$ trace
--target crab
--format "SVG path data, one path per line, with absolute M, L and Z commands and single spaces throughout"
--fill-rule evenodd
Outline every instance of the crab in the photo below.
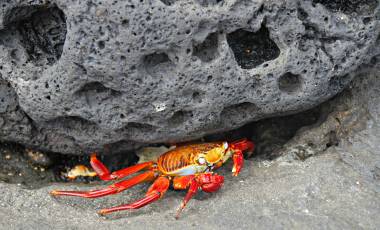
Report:
M 55 190 L 51 191 L 51 195 L 56 196 L 72 196 L 88 198 L 96 198 L 118 193 L 134 186 L 140 183 L 154 181 L 148 190 L 144 198 L 129 204 L 125 204 L 109 208 L 102 209 L 98 212 L 101 215 L 124 210 L 138 209 L 159 199 L 163 196 L 168 189 L 171 181 L 174 189 L 179 190 L 188 190 L 183 201 L 178 209 L 175 217 L 178 219 L 182 211 L 193 196 L 200 190 L 210 193 L 218 191 L 224 183 L 224 177 L 213 172 L 213 170 L 222 166 L 232 156 L 233 164 L 232 172 L 233 176 L 237 176 L 240 172 L 243 166 L 243 151 L 249 150 L 251 153 L 254 149 L 254 143 L 246 139 L 242 139 L 231 143 L 225 141 L 196 144 L 190 144 L 177 147 L 164 153 L 158 157 L 157 161 L 151 161 L 138 164 L 111 173 L 102 162 L 98 160 L 95 153 L 91 154 L 90 162 L 92 167 L 100 179 L 105 181 L 118 180 L 140 171 L 144 170 L 146 171 L 129 179 L 119 181 L 103 189 L 87 191 L 59 191 Z

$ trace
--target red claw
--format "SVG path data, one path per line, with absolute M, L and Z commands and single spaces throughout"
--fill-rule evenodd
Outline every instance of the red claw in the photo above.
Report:
M 210 173 L 203 173 L 205 174 L 200 174 L 194 177 L 190 176 L 191 180 L 187 186 L 189 187 L 187 193 L 178 210 L 177 211 L 175 218 L 178 219 L 181 213 L 186 206 L 190 199 L 195 195 L 198 190 L 198 189 L 202 189 L 204 191 L 209 193 L 218 191 L 220 189 L 224 182 L 224 177 L 215 173 L 216 174 Z
M 230 145 L 231 150 L 234 152 L 232 157 L 234 162 L 232 172 L 233 172 L 233 176 L 237 176 L 240 172 L 242 167 L 243 167 L 244 163 L 243 151 L 248 150 L 248 152 L 253 152 L 255 146 L 253 142 L 249 141 L 246 139 L 241 139 L 243 140 L 239 140 L 232 143 Z

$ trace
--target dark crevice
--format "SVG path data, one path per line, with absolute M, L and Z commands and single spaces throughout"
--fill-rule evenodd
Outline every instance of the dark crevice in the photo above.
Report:
M 160 67 L 173 65 L 172 61 L 171 61 L 166 53 L 160 53 L 156 52 L 145 56 L 143 59 L 143 65 L 146 69 L 149 74 L 154 75 L 159 71 Z
M 329 81 L 329 90 L 332 92 L 338 92 L 344 89 L 344 87 L 348 84 L 349 84 L 352 79 L 352 77 L 348 74 L 341 76 L 332 76 Z
M 177 1 L 179 0 L 160 0 L 162 3 L 168 6 L 174 5 L 173 4 Z
M 81 165 L 85 166 L 91 170 L 90 159 L 90 155 L 77 156 L 79 155 L 67 155 L 50 152 L 42 152 L 23 147 L 25 146 L 12 143 L 0 143 L 0 152 L 12 152 L 10 156 L 5 155 L 0 158 L 2 162 L 0 166 L 0 180 L 7 183 L 18 184 L 26 188 L 33 189 L 37 189 L 54 182 L 76 182 L 87 183 L 101 180 L 97 177 L 87 177 L 79 176 L 74 180 L 68 178 L 67 176 L 68 172 L 76 166 Z M 103 155 L 98 155 L 98 158 L 108 167 L 110 171 L 113 171 L 127 167 L 137 162 L 137 157 L 133 154 L 129 152 L 120 152 L 117 154 L 113 154 L 112 157 L 107 157 Z
M 243 138 L 254 140 L 256 147 L 254 152 L 254 156 L 266 159 L 273 159 L 277 157 L 275 153 L 279 150 L 290 140 L 296 135 L 297 131 L 306 126 L 310 126 L 319 122 L 321 115 L 321 111 L 320 106 L 306 111 L 291 115 L 280 117 L 269 118 L 249 123 L 237 129 L 222 133 L 210 135 L 204 138 L 206 141 L 227 140 L 235 140 Z M 244 114 L 244 111 L 249 111 L 249 107 L 255 109 L 255 105 L 245 104 L 241 104 L 223 111 L 234 111 L 234 114 L 238 116 L 239 112 Z
M 44 9 L 44 7 L 42 6 L 21 6 L 19 7 L 15 7 L 7 11 L 4 15 L 4 20 L 3 24 L 7 27 L 11 26 L 13 24 L 26 19 L 26 18 L 30 18 L 32 14 L 39 10 Z
M 207 36 L 207 38 L 201 44 L 194 46 L 193 51 L 193 55 L 197 57 L 203 61 L 204 62 L 209 62 L 215 59 L 217 55 L 218 43 L 218 34 L 216 33 L 212 33 Z
M 205 7 L 210 6 L 211 6 L 221 3 L 222 5 L 223 1 L 223 0 L 196 0 L 200 5 Z
M 101 94 L 106 94 L 110 96 L 116 97 L 121 95 L 121 92 L 118 91 L 110 88 L 105 87 L 102 83 L 98 82 L 90 82 L 92 83 L 88 83 L 81 87 L 75 94 L 79 95 L 80 96 L 84 95 Z
M 263 25 L 257 32 L 252 32 L 242 29 L 237 30 L 227 35 L 227 40 L 229 45 L 232 50 L 236 60 L 239 65 L 244 69 L 251 69 L 267 61 L 273 60 L 277 58 L 280 54 L 280 50 L 274 41 L 270 37 L 269 30 Z
M 338 146 L 339 142 L 339 140 L 335 131 L 331 131 L 329 134 L 329 140 L 326 144 L 326 148 L 324 149 L 326 149 L 332 146 Z
M 59 60 L 62 54 L 67 32 L 66 23 L 66 18 L 62 10 L 57 7 L 28 6 L 24 7 L 15 7 L 6 14 L 5 22 L 8 28 L 17 30 L 21 36 L 21 42 L 25 49 L 30 61 L 37 65 L 43 65 L 45 64 L 52 65 Z
M 351 14 L 355 13 L 360 14 L 372 14 L 378 3 L 377 0 L 313 0 L 314 5 L 315 4 L 319 4 L 318 3 L 323 5 L 328 9 L 334 12 L 343 12 L 347 14 Z

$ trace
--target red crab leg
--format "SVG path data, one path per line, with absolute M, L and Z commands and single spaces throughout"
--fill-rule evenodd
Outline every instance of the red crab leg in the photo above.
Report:
M 99 211 L 99 214 L 102 215 L 118 211 L 134 209 L 138 209 L 161 198 L 168 189 L 169 187 L 170 182 L 168 178 L 164 177 L 159 177 L 151 186 L 148 191 L 145 197 L 132 203 L 103 209 Z
M 132 187 L 140 183 L 148 181 L 152 181 L 155 177 L 155 173 L 152 171 L 148 171 L 134 177 L 130 179 L 119 182 L 109 186 L 103 189 L 94 190 L 90 191 L 58 191 L 54 190 L 49 193 L 54 196 L 74 196 L 88 198 L 95 198 L 118 193 L 122 191 Z
M 178 219 L 182 211 L 185 207 L 191 198 L 195 195 L 197 191 L 200 186 L 196 180 L 195 181 L 195 177 L 190 183 L 190 185 L 187 193 L 178 210 L 177 211 L 175 218 Z
M 110 173 L 106 166 L 100 161 L 97 158 L 95 153 L 91 154 L 91 158 L 90 162 L 92 167 L 102 181 L 103 180 L 108 181 L 122 178 L 137 172 L 144 169 L 151 169 L 154 163 L 155 162 L 146 162 L 134 165 L 134 166 L 129 167 Z
M 232 170 L 233 176 L 237 176 L 240 173 L 242 166 L 243 168 L 244 162 L 243 154 L 241 150 L 235 150 L 235 151 L 232 157 L 233 159 L 233 166 Z
M 232 172 L 233 172 L 233 176 L 237 176 L 240 172 L 242 167 L 243 167 L 244 161 L 243 155 L 243 151 L 247 150 L 251 153 L 254 149 L 254 143 L 246 139 L 242 139 L 234 142 L 230 144 L 230 147 L 233 151 L 234 152 L 232 157 L 234 162 Z
M 181 180 L 185 183 L 189 183 L 187 185 L 189 188 L 187 193 L 179 208 L 175 217 L 177 219 L 178 219 L 182 211 L 185 207 L 191 198 L 195 195 L 198 190 L 198 189 L 202 189 L 204 191 L 209 193 L 218 191 L 223 184 L 224 182 L 224 178 L 223 176 L 211 173 L 203 173 L 205 174 L 200 174 L 196 176 L 191 175 L 188 177 L 192 178 L 190 182 L 185 178 L 181 179 L 176 182 L 180 183 Z M 183 187 L 184 185 L 180 186 Z

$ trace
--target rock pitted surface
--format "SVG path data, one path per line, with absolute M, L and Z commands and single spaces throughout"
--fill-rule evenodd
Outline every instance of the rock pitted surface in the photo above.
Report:
M 79 153 L 95 150 L 116 152 L 148 143 L 196 138 L 209 133 L 231 129 L 261 118 L 297 112 L 310 108 L 331 97 L 344 88 L 353 77 L 350 73 L 363 63 L 374 61 L 379 53 L 379 2 L 375 0 L 325 1 L 321 0 L 299 1 L 196 0 L 116 1 L 97 0 L 77 1 L 54 0 L 50 1 L 0 1 L 0 139 L 17 142 L 47 150 L 65 153 Z

